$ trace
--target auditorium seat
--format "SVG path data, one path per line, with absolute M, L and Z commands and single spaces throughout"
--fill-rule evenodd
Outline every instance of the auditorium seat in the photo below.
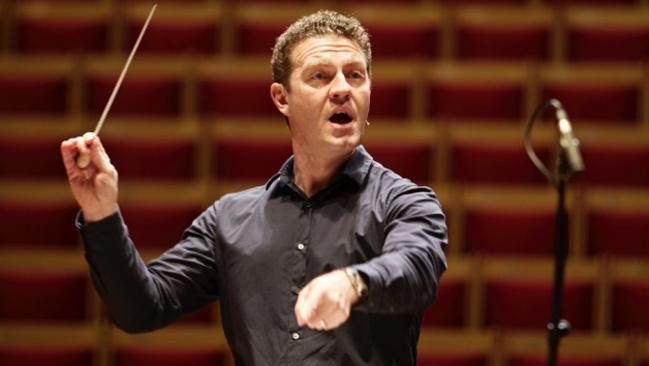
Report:
M 197 349 L 185 350 L 171 349 L 168 347 L 142 347 L 122 347 L 116 350 L 114 357 L 116 365 L 123 366 L 182 366 L 186 365 L 205 366 L 226 366 L 226 357 L 224 351 L 216 349 Z
M 467 297 L 468 287 L 466 281 L 460 278 L 452 278 L 446 277 L 440 283 L 437 298 L 433 305 L 427 308 L 424 313 L 422 321 L 422 327 L 455 327 L 460 328 L 466 326 L 467 322 L 465 318 L 465 305 Z M 433 363 L 433 359 L 439 362 L 440 358 L 446 355 L 430 355 L 430 358 L 420 358 L 425 365 L 437 365 Z M 468 363 L 467 365 L 474 365 L 474 363 Z M 441 364 L 446 365 L 443 361 Z M 429 361 L 423 362 L 426 359 Z
M 72 201 L 52 201 L 42 200 L 38 202 L 30 202 L 15 200 L 2 200 L 0 204 L 0 246 L 16 248 L 34 247 L 47 248 L 73 248 L 77 246 L 78 236 L 74 224 L 75 216 L 78 208 Z
M 545 331 L 547 324 L 550 320 L 552 297 L 552 281 L 543 279 L 535 279 L 518 276 L 510 278 L 487 278 L 484 290 L 484 315 L 485 325 L 489 327 L 499 327 L 513 329 L 523 329 Z M 562 318 L 567 319 L 575 330 L 592 330 L 593 300 L 594 289 L 592 281 L 567 279 L 564 288 L 564 299 L 562 307 Z M 551 273 L 549 267 L 547 273 Z
M 87 303 L 88 295 L 88 286 L 85 272 L 81 272 L 65 270 L 19 269 L 10 269 L 2 268 L 0 272 L 0 317 L 1 321 L 59 321 L 75 322 L 88 319 Z
M 631 206 L 625 208 L 604 206 L 592 207 L 588 210 L 586 225 L 587 225 L 587 252 L 591 255 L 609 255 L 630 258 L 644 258 L 649 259 L 649 217 L 649 207 L 635 207 Z
M 413 141 L 408 143 L 404 142 L 386 142 L 374 140 L 367 140 L 364 144 L 367 150 L 374 159 L 398 174 L 415 182 L 422 184 L 429 184 L 434 178 L 434 158 L 432 146 L 429 142 L 419 142 Z
M 643 167 L 649 166 L 649 144 L 633 142 L 623 144 L 613 141 L 582 140 L 581 147 L 581 152 L 586 168 L 582 175 L 577 177 L 575 181 L 591 186 L 602 186 L 635 187 L 640 188 L 645 187 L 649 187 L 649 170 Z
M 217 118 L 229 117 L 274 118 L 281 122 L 282 116 L 277 110 L 270 97 L 271 76 L 269 67 L 265 76 L 222 75 L 213 75 L 205 76 L 199 83 L 198 110 L 203 117 L 212 117 Z
M 451 180 L 456 183 L 467 184 L 512 185 L 542 185 L 547 183 L 547 179 L 531 162 L 524 149 L 523 144 L 519 141 L 490 141 L 481 138 L 476 141 L 469 139 L 458 139 L 451 144 L 449 168 Z M 535 146 L 535 152 L 544 164 L 549 165 L 550 152 L 548 146 Z
M 641 76 L 637 69 L 608 67 L 606 73 L 602 73 L 599 68 L 573 67 L 546 69 L 542 70 L 542 84 L 540 94 L 543 101 L 555 98 L 562 103 L 573 123 L 590 122 L 602 122 L 626 125 L 632 125 L 638 122 L 640 116 Z
M 66 175 L 65 170 L 60 153 L 60 145 L 64 138 L 55 136 L 51 137 L 42 136 L 26 137 L 25 135 L 19 136 L 7 136 L 0 137 L 0 179 L 29 179 L 52 180 L 65 180 Z
M 157 9 L 155 16 L 155 21 L 151 22 L 137 52 L 145 54 L 152 54 L 170 56 L 196 55 L 213 56 L 220 50 L 220 37 L 221 31 L 219 13 L 217 8 L 213 6 L 203 6 L 199 3 L 193 3 L 191 7 L 186 5 L 178 6 L 174 4 L 165 4 Z M 126 34 L 123 52 L 130 52 L 140 32 L 150 8 L 149 4 L 131 9 L 126 25 Z
M 376 118 L 381 119 L 389 119 L 393 121 L 403 121 L 412 117 L 411 105 L 412 91 L 410 84 L 408 80 L 391 80 L 373 79 L 372 84 L 370 113 L 368 117 L 370 121 Z
M 646 60 L 649 56 L 649 19 L 646 14 L 636 11 L 631 8 L 620 10 L 603 9 L 599 11 L 579 9 L 575 9 L 567 12 L 566 20 L 567 34 L 567 56 L 570 61 L 596 61 L 600 62 L 621 61 L 629 62 Z M 630 0 L 625 3 L 632 4 L 634 0 Z M 619 4 L 625 1 L 618 1 Z
M 5 366 L 86 366 L 93 365 L 93 361 L 95 352 L 91 346 L 83 345 L 66 346 L 41 344 L 39 345 L 8 345 L 4 344 L 0 346 L 0 365 Z
M 37 65 L 20 65 L 20 61 L 0 63 L 0 116 L 62 116 L 69 111 L 69 95 L 71 87 L 71 80 L 69 69 L 64 65 L 41 63 Z
M 247 57 L 253 56 L 269 58 L 276 39 L 285 29 L 291 22 L 298 18 L 297 16 L 292 19 L 287 16 L 286 19 L 277 19 L 277 17 L 268 17 L 264 18 L 260 11 L 255 11 L 255 9 L 248 8 L 243 9 L 236 24 L 235 33 L 235 40 L 234 51 L 236 55 Z
M 547 60 L 550 54 L 551 18 L 549 13 L 537 10 L 517 9 L 508 9 L 499 11 L 491 8 L 475 9 L 469 9 L 458 12 L 458 18 L 455 25 L 455 57 L 461 60 L 540 60 Z
M 149 117 L 178 117 L 181 112 L 181 106 L 183 83 L 182 76 L 175 73 L 171 73 L 158 70 L 152 70 L 140 73 L 137 67 L 132 67 L 128 72 L 110 110 L 110 116 Z M 101 115 L 117 81 L 122 66 L 121 62 L 112 65 L 107 69 L 90 71 L 85 82 L 85 108 L 88 115 L 97 117 Z M 146 66 L 141 64 L 140 69 Z
M 426 59 L 433 59 L 438 57 L 440 53 L 441 35 L 441 25 L 439 17 L 432 16 L 430 12 L 423 12 L 418 10 L 420 14 L 412 12 L 406 15 L 396 12 L 391 17 L 388 12 L 379 13 L 384 17 L 366 15 L 362 13 L 355 14 L 363 24 L 371 35 L 372 51 L 372 58 L 376 60 L 402 59 L 411 59 L 415 58 Z
M 649 277 L 639 277 L 637 278 L 621 278 L 615 279 L 612 285 L 611 298 L 611 330 L 615 332 L 626 331 L 649 331 L 649 316 L 646 310 L 649 306 Z
M 280 139 L 248 138 L 219 138 L 214 141 L 212 149 L 212 175 L 219 179 L 234 181 L 254 181 L 258 183 L 263 183 L 279 171 L 280 167 L 292 154 L 291 144 L 286 138 Z
M 553 254 L 554 211 L 550 209 L 526 209 L 520 208 L 477 208 L 467 209 L 464 220 L 465 234 L 465 251 L 469 253 L 479 253 L 487 255 L 549 255 Z
M 112 342 L 109 352 L 115 365 L 124 366 L 152 366 L 199 365 L 220 366 L 229 365 L 229 352 L 222 332 L 212 326 L 202 326 L 194 325 L 190 326 L 184 325 L 176 325 L 151 333 L 132 335 L 113 329 Z
M 551 5 L 568 7 L 566 6 L 587 6 L 591 8 L 600 6 L 604 8 L 614 6 L 632 6 L 640 3 L 638 0 L 543 0 Z
M 120 180 L 143 181 L 190 181 L 197 176 L 197 148 L 195 139 L 186 136 L 172 137 L 165 136 L 155 137 L 139 137 L 105 136 L 102 141 L 108 154 L 119 173 Z
M 50 4 L 33 2 L 19 5 L 16 10 L 15 39 L 15 48 L 17 52 L 24 54 L 92 54 L 107 53 L 109 46 L 109 29 L 110 15 L 108 6 L 102 3 L 88 4 L 79 3 L 63 5 L 58 2 Z
M 525 70 L 513 66 L 505 67 L 480 67 L 440 65 L 429 68 L 426 90 L 427 95 L 426 100 L 428 106 L 427 115 L 435 120 L 470 120 L 503 121 L 519 121 L 524 115 L 524 107 L 526 91 Z
M 558 364 L 560 366 L 623 366 L 624 364 L 621 357 L 611 356 L 603 357 L 602 355 L 584 356 L 565 355 L 561 353 Z M 544 366 L 548 365 L 547 359 L 547 355 L 530 354 L 528 355 L 516 355 L 509 358 L 506 364 L 508 366 Z
M 417 366 L 437 366 L 441 365 L 448 366 L 485 366 L 488 364 L 486 356 L 483 354 L 475 354 L 460 352 L 455 353 L 445 352 L 434 353 L 420 352 L 418 356 Z
M 517 6 L 529 4 L 529 0 L 440 0 L 443 4 L 447 4 L 455 6 L 476 5 L 508 5 Z
M 630 355 L 628 338 L 613 336 L 609 334 L 577 332 L 572 332 L 566 337 L 561 339 L 558 356 L 558 366 L 621 366 L 626 365 Z M 513 332 L 505 336 L 503 347 L 502 366 L 540 366 L 548 364 L 548 341 L 547 332 Z
M 126 202 L 119 205 L 131 238 L 139 249 L 167 249 L 179 242 L 185 229 L 189 227 L 195 218 L 205 209 L 197 204 L 185 203 L 146 203 Z

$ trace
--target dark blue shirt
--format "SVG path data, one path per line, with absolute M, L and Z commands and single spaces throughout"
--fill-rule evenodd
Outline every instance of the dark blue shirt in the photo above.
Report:
M 223 328 L 237 365 L 415 365 L 422 311 L 434 301 L 441 275 L 447 267 L 443 249 L 447 241 L 445 219 L 436 196 L 430 188 L 416 185 L 379 164 L 360 146 L 327 187 L 308 199 L 294 182 L 292 158 L 263 186 L 224 196 L 200 215 L 185 232 L 181 241 L 160 257 L 145 265 L 135 249 L 119 212 L 101 221 L 85 225 L 79 220 L 94 283 L 117 325 L 126 331 L 139 332 L 159 328 L 218 299 L 222 315 Z M 349 320 L 335 330 L 323 332 L 297 326 L 294 308 L 300 288 L 319 275 L 346 266 L 354 266 L 368 282 L 368 298 L 353 308 Z

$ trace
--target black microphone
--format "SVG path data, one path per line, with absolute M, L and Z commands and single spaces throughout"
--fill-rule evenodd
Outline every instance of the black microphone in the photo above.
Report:
M 558 100 L 554 99 L 551 102 L 554 106 L 556 110 L 556 117 L 558 121 L 558 128 L 561 136 L 559 142 L 562 149 L 565 154 L 568 165 L 570 169 L 573 173 L 578 173 L 584 171 L 584 165 L 579 148 L 580 143 L 578 139 L 573 136 L 573 130 L 566 111 L 563 108 L 561 104 Z

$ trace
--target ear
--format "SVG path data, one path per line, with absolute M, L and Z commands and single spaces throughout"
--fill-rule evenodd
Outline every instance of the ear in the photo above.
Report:
M 270 95 L 272 100 L 279 112 L 283 114 L 285 117 L 289 117 L 289 105 L 287 99 L 287 92 L 284 86 L 280 83 L 275 83 L 271 84 L 270 91 Z

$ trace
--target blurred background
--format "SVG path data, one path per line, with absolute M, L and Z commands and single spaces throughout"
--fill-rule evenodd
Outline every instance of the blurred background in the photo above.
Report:
M 561 344 L 561 366 L 649 366 L 649 57 L 649 0 L 387 0 L 375 1 L 169 0 L 161 1 L 100 135 L 120 174 L 120 202 L 130 233 L 145 258 L 153 258 L 175 243 L 193 218 L 222 194 L 265 182 L 291 153 L 287 128 L 269 98 L 271 48 L 280 32 L 298 17 L 325 7 L 357 16 L 373 35 L 374 69 L 370 120 L 365 145 L 375 158 L 402 175 L 436 190 L 447 214 L 450 232 L 449 269 L 442 282 L 437 303 L 426 311 L 419 349 L 419 364 L 441 366 L 544 366 L 547 346 L 545 326 L 550 317 L 555 194 L 529 160 L 521 146 L 525 123 L 537 105 L 554 96 L 565 105 L 580 143 L 587 172 L 571 181 L 567 198 L 570 217 L 570 243 L 563 313 L 575 330 Z M 90 283 L 79 238 L 73 224 L 77 208 L 68 189 L 58 149 L 61 140 L 92 131 L 152 4 L 143 0 L 0 0 L 0 365 L 233 365 L 220 325 L 217 303 L 162 331 L 132 337 L 113 328 Z M 539 120 L 533 134 L 535 150 L 547 165 L 555 166 L 558 139 L 552 118 Z

